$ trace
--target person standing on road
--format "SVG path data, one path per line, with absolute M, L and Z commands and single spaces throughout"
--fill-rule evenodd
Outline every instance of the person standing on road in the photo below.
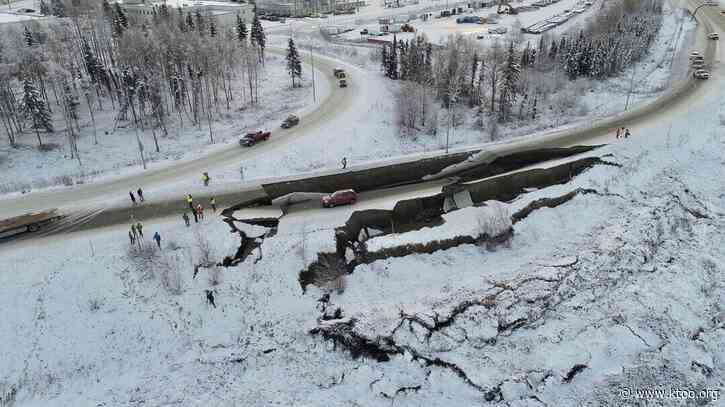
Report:
M 186 212 L 184 212 L 182 216 L 183 221 L 184 220 L 186 227 L 189 227 L 190 225 L 190 219 Z
M 186 199 L 186 201 L 193 213 L 194 210 L 193 201 L 192 195 L 191 194 L 187 194 Z
M 204 181 L 204 186 L 208 186 L 210 181 L 210 175 L 209 177 L 208 172 L 204 172 L 202 177 L 203 183 Z
M 139 196 L 140 202 L 144 202 L 143 192 L 141 188 L 140 187 L 137 191 L 137 195 Z
M 156 231 L 153 237 L 153 238 L 156 242 L 159 249 L 161 248 L 161 243 L 160 245 L 161 239 L 161 237 L 159 233 L 157 232 Z
M 198 223 L 199 219 L 198 218 L 198 214 L 196 210 L 197 209 L 192 209 L 192 213 L 194 217 L 195 221 L 195 223 Z
M 138 234 L 136 226 L 136 224 L 132 224 L 131 227 L 131 231 L 135 240 L 138 239 Z
M 197 214 L 199 218 L 199 219 L 203 220 L 204 218 L 203 206 L 200 204 L 198 204 L 197 207 Z
M 616 139 L 619 139 L 620 137 L 621 132 L 621 128 L 618 127 L 616 131 Z
M 207 303 L 211 305 L 215 308 L 216 308 L 214 296 L 212 291 L 210 290 L 204 290 L 206 291 L 206 295 Z
M 137 202 L 136 203 L 136 199 L 132 191 L 129 191 L 130 198 L 132 202 L 133 205 L 135 206 Z
M 341 161 L 342 167 L 342 169 L 346 169 L 347 163 L 347 161 L 346 157 L 343 157 Z
M 628 129 L 626 129 L 624 136 L 625 140 L 626 139 L 630 136 L 630 130 Z
M 142 240 L 144 238 L 143 231 L 143 226 L 141 222 L 139 221 L 136 226 L 139 236 Z
M 131 245 L 133 246 L 135 243 L 135 239 L 131 231 L 129 231 L 128 234 L 130 241 Z
M 210 206 L 212 207 L 213 213 L 216 213 L 216 202 L 215 197 L 212 197 L 210 201 Z

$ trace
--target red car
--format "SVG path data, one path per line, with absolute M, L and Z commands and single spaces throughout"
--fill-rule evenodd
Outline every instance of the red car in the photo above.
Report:
M 357 195 L 355 191 L 350 189 L 335 192 L 322 198 L 322 205 L 327 208 L 334 207 L 340 205 L 351 204 L 355 204 L 357 200 Z
M 257 143 L 257 142 L 264 141 L 268 140 L 272 132 L 261 130 L 257 130 L 249 132 L 239 140 L 240 145 L 246 147 L 250 147 Z

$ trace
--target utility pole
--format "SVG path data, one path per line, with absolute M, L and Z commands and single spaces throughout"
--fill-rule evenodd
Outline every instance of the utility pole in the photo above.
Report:
M 316 94 L 315 79 L 314 60 L 314 56 L 312 52 L 312 48 L 310 46 L 310 53 L 311 65 L 312 77 L 313 97 L 313 102 L 316 102 Z
M 633 69 L 630 86 L 627 96 L 624 109 L 625 112 L 628 108 L 629 103 L 632 92 L 633 92 L 635 75 L 636 69 L 636 64 L 633 68 Z

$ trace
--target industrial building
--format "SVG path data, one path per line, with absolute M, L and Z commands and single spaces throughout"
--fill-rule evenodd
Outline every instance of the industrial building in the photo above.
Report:
M 184 13 L 195 13 L 199 11 L 204 15 L 209 15 L 214 16 L 218 24 L 222 25 L 235 24 L 237 14 L 245 21 L 249 23 L 253 20 L 254 7 L 253 4 L 245 2 L 203 1 L 168 0 L 162 1 L 138 0 L 125 0 L 120 4 L 124 11 L 130 16 L 152 16 L 156 10 L 164 4 L 173 11 L 181 8 Z
M 333 13 L 347 13 L 354 12 L 358 9 L 367 5 L 366 0 L 269 0 L 256 0 L 258 11 L 268 14 L 280 16 L 293 16 L 297 17 Z

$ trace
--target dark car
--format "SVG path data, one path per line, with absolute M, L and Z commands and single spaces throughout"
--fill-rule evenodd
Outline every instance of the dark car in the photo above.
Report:
M 366 28 L 360 31 L 361 36 L 362 35 L 367 35 L 369 32 L 370 31 Z
M 256 130 L 254 131 L 250 131 L 239 140 L 240 145 L 246 147 L 250 147 L 257 143 L 257 142 L 264 141 L 268 140 L 272 132 L 261 130 Z
M 299 124 L 300 118 L 295 115 L 289 115 L 283 122 L 280 126 L 284 129 L 288 129 Z
M 351 204 L 355 204 L 357 200 L 357 195 L 355 191 L 351 189 L 343 190 L 337 191 L 329 195 L 324 196 L 321 200 L 323 207 L 329 208 L 341 205 Z

